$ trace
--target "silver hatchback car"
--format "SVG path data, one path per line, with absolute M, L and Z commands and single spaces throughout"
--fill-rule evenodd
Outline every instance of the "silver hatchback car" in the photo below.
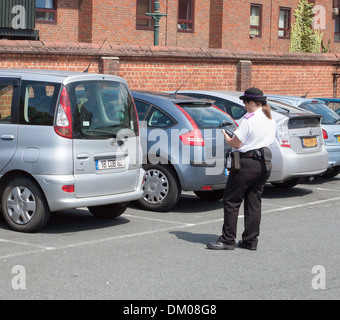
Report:
M 290 188 L 298 184 L 302 178 L 312 177 L 321 174 L 326 171 L 328 162 L 328 154 L 324 144 L 320 122 L 321 116 L 283 103 L 272 101 L 268 99 L 268 103 L 271 108 L 273 117 L 276 121 L 277 125 L 277 129 L 275 142 L 270 146 L 273 156 L 272 162 L 273 168 L 268 181 L 276 187 L 285 188 Z M 187 90 L 181 90 L 180 93 L 194 97 L 211 101 L 218 107 L 224 110 L 229 114 L 238 122 L 246 112 L 246 111 L 239 98 L 244 93 L 232 91 Z
M 1 207 L 5 220 L 12 229 L 24 232 L 36 231 L 46 224 L 52 211 L 81 207 L 87 207 L 93 215 L 103 218 L 115 218 L 124 212 L 129 201 L 139 199 L 143 194 L 142 185 L 145 173 L 141 166 L 141 150 L 137 115 L 134 103 L 125 80 L 115 76 L 61 71 L 37 70 L 10 70 L 0 69 L 0 189 Z
M 271 98 L 288 104 L 294 106 L 304 109 L 322 116 L 321 123 L 326 150 L 328 151 L 329 158 L 327 171 L 321 176 L 328 178 L 334 177 L 340 173 L 340 116 L 337 114 L 326 105 L 324 101 L 312 98 L 313 99 L 308 98 L 291 96 L 276 95 L 272 95 Z

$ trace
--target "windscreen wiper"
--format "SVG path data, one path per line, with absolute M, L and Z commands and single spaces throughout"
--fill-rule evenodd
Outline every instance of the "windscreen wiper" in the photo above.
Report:
M 224 121 L 219 125 L 219 129 L 220 128 L 227 125 L 232 125 L 232 123 L 228 121 Z

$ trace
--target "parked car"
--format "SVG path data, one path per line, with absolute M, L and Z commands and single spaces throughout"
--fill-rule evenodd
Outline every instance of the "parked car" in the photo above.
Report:
M 46 224 L 52 211 L 81 207 L 87 207 L 92 214 L 101 218 L 115 218 L 124 212 L 129 201 L 136 200 L 143 195 L 142 184 L 145 173 L 139 160 L 141 149 L 139 142 L 138 120 L 134 104 L 126 81 L 116 76 L 60 71 L 38 70 L 14 70 L 0 69 L 0 193 L 3 216 L 10 227 L 16 231 L 29 232 L 38 230 Z M 116 102 L 103 99 L 104 92 L 111 92 L 120 97 L 124 103 L 118 118 L 114 118 Z
M 294 106 L 322 115 L 321 124 L 326 149 L 329 155 L 328 167 L 326 172 L 322 176 L 330 178 L 335 176 L 340 173 L 340 116 L 330 109 L 325 103 L 325 101 L 314 99 L 296 97 L 292 96 L 270 95 L 269 97 L 273 99 L 287 103 L 290 105 Z
M 324 101 L 329 108 L 333 110 L 333 111 L 339 115 L 340 115 L 340 98 L 316 98 L 316 99 Z
M 338 113 L 340 112 L 340 98 L 313 98 L 315 99 L 324 101 L 329 108 L 334 111 Z
M 302 178 L 306 178 L 321 174 L 327 170 L 328 154 L 324 145 L 320 123 L 321 116 L 313 114 L 283 103 L 267 100 L 272 110 L 272 115 L 277 124 L 277 129 L 276 138 L 274 144 L 270 146 L 273 156 L 272 162 L 273 168 L 270 176 L 268 182 L 277 187 L 284 188 L 291 188 L 298 184 Z M 209 101 L 224 110 L 234 118 L 236 122 L 239 122 L 246 111 L 239 98 L 244 93 L 235 91 L 181 90 L 179 93 Z
M 174 207 L 180 198 L 182 190 L 187 191 L 192 191 L 201 199 L 214 201 L 222 198 L 227 179 L 224 167 L 226 153 L 232 149 L 224 143 L 224 136 L 220 129 L 227 128 L 233 130 L 237 125 L 226 113 L 215 107 L 211 103 L 184 96 L 157 92 L 132 91 L 140 122 L 142 146 L 144 155 L 143 166 L 146 172 L 146 180 L 143 187 L 144 191 L 144 197 L 137 201 L 142 208 L 155 211 L 165 211 Z

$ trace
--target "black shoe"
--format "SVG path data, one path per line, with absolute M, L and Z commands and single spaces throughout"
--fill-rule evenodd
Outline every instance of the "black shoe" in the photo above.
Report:
M 218 250 L 234 250 L 236 245 L 228 245 L 224 243 L 217 241 L 213 242 L 211 242 L 207 244 L 207 246 L 209 249 Z
M 246 243 L 242 240 L 241 239 L 238 243 L 238 247 L 241 248 L 255 251 L 256 249 L 257 251 L 257 246 L 255 245 L 250 244 Z

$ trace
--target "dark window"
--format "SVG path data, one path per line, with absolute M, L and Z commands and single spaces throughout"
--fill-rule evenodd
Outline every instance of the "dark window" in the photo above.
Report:
M 154 0 L 137 0 L 136 25 L 136 29 L 152 30 L 153 26 L 153 19 L 149 16 L 146 15 L 146 13 L 152 13 L 153 11 Z
M 21 124 L 53 126 L 54 113 L 60 86 L 60 84 L 47 83 L 43 82 L 27 81 L 23 81 L 21 88 L 20 100 L 19 123 Z
M 164 112 L 155 107 L 151 104 L 148 102 L 143 101 L 136 99 L 134 99 L 139 119 L 140 122 L 144 121 L 148 121 L 146 122 L 148 128 L 166 128 L 175 124 L 176 124 L 176 121 L 167 114 Z
M 40 22 L 49 23 L 56 23 L 57 21 L 57 9 L 56 0 L 36 0 L 36 21 Z
M 162 111 L 154 107 L 153 107 L 151 111 L 150 112 L 150 116 L 148 116 L 147 126 L 150 128 L 166 128 L 175 124 L 176 122 L 168 115 Z
M 204 100 L 210 102 L 217 107 L 224 111 L 229 115 L 235 120 L 237 120 L 244 116 L 247 112 L 243 106 L 241 105 L 225 99 L 219 98 L 212 96 L 193 93 L 185 93 L 185 95 L 193 97 Z
M 202 129 L 213 128 L 220 128 L 223 122 L 224 127 L 226 125 L 234 125 L 234 123 L 230 116 L 213 106 L 209 104 L 189 104 L 191 103 L 185 104 L 179 103 L 180 107 L 182 107 L 193 119 L 197 123 L 198 128 Z
M 251 4 L 250 15 L 250 35 L 253 35 L 257 37 L 260 37 L 262 32 L 261 33 L 262 23 L 262 5 L 258 4 Z
M 14 89 L 13 85 L 1 85 L 0 83 L 0 123 L 10 123 L 11 121 L 11 109 L 13 93 Z
M 334 41 L 340 41 L 340 16 L 336 16 L 335 19 L 335 28 L 334 37 Z
M 290 34 L 291 30 L 290 31 L 291 9 L 289 8 L 280 8 L 279 13 L 279 17 L 278 36 L 280 38 L 290 38 Z
M 178 31 L 189 32 L 193 32 L 194 30 L 194 0 L 179 0 L 178 15 Z

